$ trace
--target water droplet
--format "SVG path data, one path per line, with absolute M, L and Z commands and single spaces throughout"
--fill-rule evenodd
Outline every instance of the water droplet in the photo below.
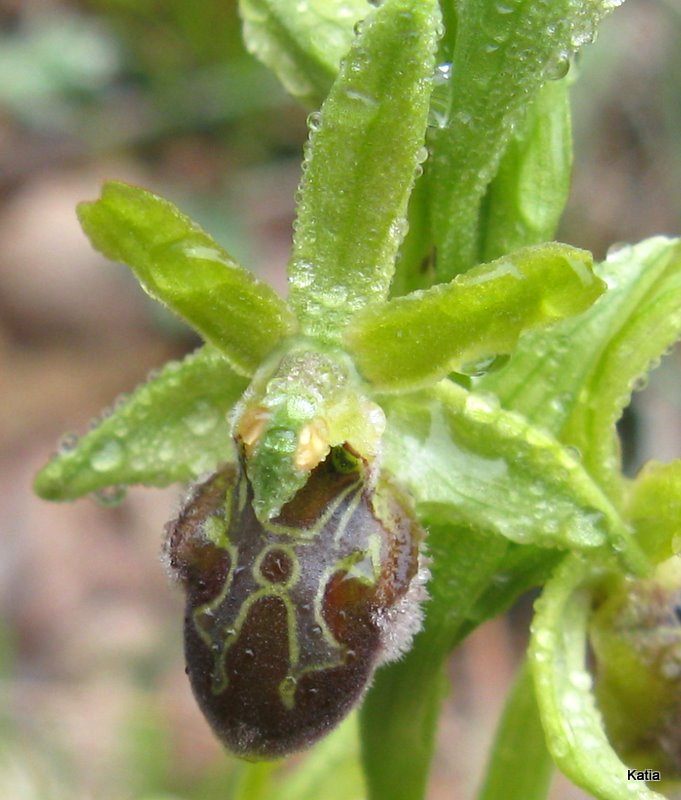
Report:
M 196 407 L 187 417 L 185 421 L 190 430 L 197 436 L 205 435 L 213 429 L 217 425 L 220 416 L 219 411 L 203 400 Z
M 672 651 L 672 652 L 662 659 L 660 666 L 660 673 L 666 680 L 673 681 L 678 681 L 681 676 L 681 663 L 679 660 L 678 654 Z
M 538 647 L 542 649 L 547 650 L 552 648 L 554 643 L 554 635 L 552 631 L 545 629 L 543 629 L 536 632 L 535 636 L 535 640 Z
M 468 112 L 464 111 L 460 111 L 455 115 L 455 119 L 456 123 L 463 126 L 468 127 L 472 124 L 473 120 L 472 115 Z
M 489 393 L 477 392 L 468 395 L 465 401 L 465 411 L 467 415 L 476 418 L 485 418 L 499 410 L 499 401 L 497 397 Z
M 465 363 L 457 371 L 470 377 L 478 377 L 497 371 L 503 367 L 508 363 L 510 356 L 507 354 L 490 354 Z
M 123 485 L 114 485 L 116 486 L 105 487 L 96 491 L 92 495 L 93 499 L 100 505 L 106 507 L 112 507 L 118 505 L 124 498 L 127 491 L 127 487 Z
M 112 439 L 104 443 L 102 447 L 91 455 L 90 459 L 90 463 L 93 469 L 98 472 L 107 472 L 115 469 L 122 463 L 123 457 L 123 449 L 121 445 L 118 441 Z
M 570 54 L 567 50 L 562 49 L 553 53 L 549 59 L 544 69 L 544 76 L 549 80 L 559 80 L 565 77 L 569 73 L 571 63 Z
M 78 435 L 72 431 L 63 435 L 59 441 L 58 446 L 58 454 L 63 456 L 73 451 L 77 447 L 79 439 Z
M 568 689 L 562 696 L 562 704 L 564 712 L 568 714 L 578 714 L 582 709 L 582 699 L 580 693 Z
M 364 28 L 364 20 L 362 19 L 363 20 L 359 20 L 354 24 L 353 29 L 355 36 L 359 36 Z
M 584 670 L 574 670 L 570 673 L 569 678 L 570 682 L 574 688 L 580 691 L 587 691 L 591 690 L 593 682 L 590 674 Z
M 498 14 L 503 15 L 507 15 L 513 13 L 515 9 L 513 5 L 507 2 L 498 2 L 495 7 Z
M 313 133 L 317 131 L 321 127 L 322 121 L 322 115 L 320 111 L 314 111 L 309 114 L 307 118 L 307 125 L 310 132 Z
M 632 245 L 626 242 L 613 243 L 607 250 L 606 257 L 609 260 L 617 258 L 618 259 L 623 259 L 628 258 L 631 254 L 633 249 Z
M 575 446 L 571 445 L 566 445 L 565 450 L 569 455 L 577 461 L 582 461 L 582 454 L 579 448 Z
M 451 62 L 444 62 L 436 66 L 433 80 L 435 85 L 446 85 L 451 80 L 453 72 L 453 66 Z
M 433 77 L 433 90 L 431 95 L 428 119 L 428 126 L 435 128 L 445 128 L 449 122 L 450 104 L 450 87 L 453 68 L 451 62 L 445 62 L 436 66 Z
M 572 47 L 576 50 L 586 45 L 594 42 L 596 35 L 596 30 L 591 21 L 585 20 L 583 27 L 575 27 L 571 35 L 570 40 Z
M 649 374 L 645 374 L 637 377 L 633 382 L 631 386 L 632 392 L 639 392 L 645 390 L 649 384 L 650 378 Z
M 344 93 L 349 99 L 358 103 L 367 108 L 375 108 L 378 104 L 377 100 L 373 97 L 363 92 L 347 88 Z

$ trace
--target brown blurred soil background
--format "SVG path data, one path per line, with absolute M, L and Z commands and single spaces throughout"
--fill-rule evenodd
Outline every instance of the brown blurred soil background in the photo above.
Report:
M 196 219 L 243 262 L 283 291 L 302 145 L 306 135 L 305 112 L 288 100 L 270 75 L 243 52 L 234 0 L 0 0 L 0 800 L 116 800 L 141 799 L 228 800 L 236 767 L 215 742 L 189 694 L 181 656 L 182 597 L 168 582 L 158 557 L 164 524 L 177 510 L 182 490 L 133 489 L 115 509 L 87 500 L 62 505 L 43 502 L 32 495 L 31 479 L 65 432 L 83 432 L 101 409 L 142 380 L 150 369 L 192 350 L 198 342 L 187 329 L 148 300 L 124 268 L 107 263 L 91 250 L 73 215 L 77 201 L 94 198 L 104 177 L 131 181 L 168 197 Z M 677 0 L 629 0 L 603 27 L 599 39 L 579 61 L 575 97 L 576 166 L 574 188 L 560 238 L 603 257 L 609 244 L 681 231 L 681 3 Z M 529 597 L 508 617 L 480 628 L 451 660 L 452 691 L 441 724 L 429 800 L 472 798 L 495 722 L 525 643 L 531 606 Z M 666 461 L 681 454 L 679 355 L 665 359 L 627 416 L 625 449 L 631 471 L 649 455 Z M 553 800 L 569 800 L 585 796 L 562 779 L 554 781 Z

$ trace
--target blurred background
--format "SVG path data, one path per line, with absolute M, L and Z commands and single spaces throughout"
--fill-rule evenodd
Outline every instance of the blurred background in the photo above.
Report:
M 107 509 L 88 499 L 62 506 L 41 502 L 31 494 L 32 477 L 66 431 L 81 431 L 117 394 L 130 390 L 154 367 L 197 346 L 191 333 L 144 296 L 125 269 L 107 263 L 90 249 L 73 213 L 77 201 L 95 198 L 104 177 L 134 182 L 168 197 L 210 231 L 234 255 L 282 291 L 307 113 L 288 100 L 272 76 L 244 52 L 234 0 L 0 0 L 0 800 L 171 800 L 230 800 L 241 768 L 221 751 L 196 709 L 183 673 L 180 593 L 169 584 L 158 557 L 163 526 L 179 506 L 180 490 L 131 490 L 122 505 Z M 575 98 L 576 167 L 574 189 L 559 238 L 604 256 L 610 244 L 681 231 L 681 0 L 630 0 L 603 25 L 599 39 L 579 59 Z M 526 641 L 529 599 L 507 618 L 484 625 L 451 660 L 453 691 L 444 714 L 429 800 L 472 797 L 499 709 Z M 625 418 L 627 463 L 632 472 L 648 456 L 666 460 L 681 455 L 679 354 L 669 355 Z M 581 798 L 584 794 L 557 779 L 553 798 Z

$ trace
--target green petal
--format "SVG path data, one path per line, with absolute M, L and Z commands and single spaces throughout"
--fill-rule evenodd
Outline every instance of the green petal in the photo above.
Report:
M 448 127 L 433 130 L 433 193 L 431 206 L 440 280 L 448 280 L 481 260 L 482 230 L 480 216 L 482 198 L 497 169 L 515 126 L 522 123 L 528 105 L 548 78 L 557 77 L 567 64 L 571 53 L 593 39 L 597 25 L 614 4 L 609 0 L 555 0 L 541 4 L 530 0 L 464 0 L 457 4 L 457 32 L 453 55 Z
M 288 0 L 239 0 L 239 10 L 243 20 L 243 36 L 249 51 L 255 55 L 276 74 L 287 91 L 309 107 L 318 107 L 326 96 L 337 73 L 340 61 L 349 48 L 354 38 L 354 26 L 370 12 L 371 8 L 367 0 L 344 0 L 343 4 L 330 0 L 307 0 L 303 3 L 293 3 Z
M 557 765 L 572 781 L 601 800 L 621 800 L 626 797 L 641 800 L 663 800 L 663 796 L 648 789 L 644 782 L 627 781 L 627 766 L 622 763 L 607 739 L 592 691 L 592 679 L 586 668 L 586 630 L 592 603 L 591 585 L 602 577 L 602 572 L 575 556 L 569 556 L 546 585 L 543 595 L 537 604 L 530 648 L 530 657 L 539 707 L 549 749 Z
M 35 490 L 43 498 L 53 500 L 70 500 L 95 491 L 136 483 L 163 487 L 174 482 L 191 480 L 232 457 L 232 441 L 226 414 L 245 390 L 247 381 L 233 372 L 223 357 L 211 348 L 205 347 L 180 362 L 170 362 L 160 372 L 122 401 L 89 432 L 79 440 L 58 452 L 36 477 Z
M 635 571 L 645 570 L 646 565 L 620 516 L 586 472 L 577 457 L 547 433 L 530 425 L 521 415 L 502 410 L 491 396 L 471 393 L 452 383 L 444 381 L 433 390 L 386 399 L 384 406 L 388 419 L 384 443 L 384 464 L 414 496 L 418 514 L 433 519 L 457 521 L 474 529 L 496 533 L 514 542 L 569 549 L 593 549 L 609 543 Z
M 427 153 L 423 148 L 433 67 L 439 11 L 436 0 L 387 0 L 366 19 L 344 63 L 324 106 L 307 150 L 290 270 L 290 303 L 297 313 L 304 333 L 324 341 L 336 341 L 350 316 L 366 304 L 383 300 L 387 296 L 397 251 L 403 235 L 406 207 L 418 165 Z
M 632 247 L 624 246 L 597 267 L 597 272 L 608 284 L 608 292 L 590 309 L 578 318 L 561 322 L 548 331 L 529 333 L 522 338 L 511 361 L 504 370 L 481 378 L 480 388 L 498 395 L 504 407 L 519 410 L 535 424 L 551 431 L 563 441 L 580 449 L 586 468 L 608 492 L 618 494 L 620 467 L 618 454 L 613 448 L 614 426 L 637 383 L 677 338 L 681 329 L 681 242 L 657 236 Z
M 361 373 L 380 391 L 406 390 L 431 383 L 466 364 L 511 352 L 524 329 L 540 326 L 587 309 L 603 291 L 604 285 L 591 271 L 590 253 L 555 243 L 527 248 L 488 264 L 477 267 L 448 284 L 440 284 L 430 289 L 392 300 L 385 305 L 368 308 L 353 319 L 344 335 L 345 346 L 353 356 Z
M 569 194 L 572 162 L 572 145 L 569 88 L 568 81 L 552 81 L 542 87 L 523 121 L 506 148 L 497 173 L 489 188 L 485 199 L 481 226 L 483 259 L 488 261 L 525 246 L 552 240 Z
M 78 210 L 80 221 L 92 244 L 107 257 L 127 264 L 150 295 L 168 306 L 193 326 L 204 338 L 223 352 L 236 371 L 249 376 L 282 337 L 294 331 L 295 321 L 285 302 L 270 288 L 241 267 L 201 229 L 169 202 L 140 188 L 116 182 L 106 182 L 100 200 L 81 204 Z

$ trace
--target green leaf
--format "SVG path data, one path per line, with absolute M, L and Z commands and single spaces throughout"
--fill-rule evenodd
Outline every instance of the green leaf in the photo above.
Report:
M 304 333 L 320 340 L 335 342 L 352 314 L 365 305 L 385 299 L 394 270 L 395 257 L 404 232 L 404 217 L 417 166 L 427 153 L 423 147 L 440 10 L 436 0 L 387 0 L 368 17 L 341 67 L 341 71 L 323 107 L 307 150 L 292 256 L 289 268 L 291 306 L 296 310 Z
M 540 4 L 533 0 L 464 0 L 457 4 L 457 37 L 453 54 L 448 127 L 433 130 L 432 197 L 433 230 L 438 254 L 439 280 L 448 280 L 482 259 L 481 246 L 480 205 L 487 187 L 494 176 L 515 126 L 521 124 L 528 105 L 546 80 L 564 74 L 571 53 L 593 39 L 598 22 L 616 4 L 609 0 L 557 0 Z
M 371 307 L 355 315 L 344 335 L 345 345 L 354 358 L 361 373 L 379 391 L 410 390 L 442 378 L 453 370 L 512 351 L 522 331 L 583 311 L 603 292 L 605 286 L 591 271 L 590 253 L 560 244 L 554 243 L 523 249 L 459 276 L 449 284 L 443 284 L 393 300 L 384 305 Z
M 575 455 L 563 447 L 549 434 L 532 426 L 521 415 L 501 409 L 493 396 L 470 393 L 447 380 L 431 390 L 402 396 L 386 397 L 384 407 L 388 420 L 384 443 L 384 464 L 411 493 L 421 517 L 459 522 L 473 529 L 496 533 L 514 542 L 567 549 L 589 549 L 601 547 L 607 543 L 636 571 L 644 571 L 646 565 L 620 516 L 586 472 Z
M 245 389 L 248 381 L 233 372 L 223 357 L 210 347 L 205 347 L 180 362 L 169 362 L 160 372 L 121 401 L 76 443 L 65 445 L 39 473 L 35 482 L 35 490 L 41 497 L 51 500 L 71 500 L 86 494 L 134 483 L 158 486 L 195 479 L 201 474 L 232 458 L 232 438 L 226 415 Z
M 681 329 L 681 244 L 680 240 L 655 237 L 632 247 L 625 246 L 610 255 L 595 271 L 609 286 L 608 292 L 590 309 L 578 318 L 562 321 L 548 331 L 529 333 L 523 336 L 510 362 L 504 370 L 481 378 L 479 387 L 498 396 L 504 407 L 521 411 L 531 422 L 552 432 L 564 442 L 579 449 L 586 468 L 607 492 L 620 498 L 620 458 L 614 446 L 614 426 L 637 383 L 677 338 Z
M 663 800 L 662 796 L 652 791 L 642 782 L 627 781 L 627 766 L 622 763 L 608 741 L 592 690 L 592 679 L 586 668 L 586 628 L 593 600 L 592 593 L 594 584 L 603 578 L 603 571 L 575 556 L 569 556 L 546 585 L 542 597 L 537 603 L 529 654 L 540 713 L 549 749 L 557 765 L 575 783 L 601 800 L 621 800 L 626 797 L 641 800 Z
M 654 563 L 659 563 L 681 552 L 681 539 L 679 525 L 681 518 L 681 459 L 666 464 L 654 461 L 648 462 L 641 471 L 632 485 L 626 509 L 626 514 L 636 530 L 641 545 Z
M 169 202 L 142 189 L 117 182 L 106 182 L 100 200 L 81 204 L 78 213 L 82 226 L 94 246 L 109 258 L 126 263 L 133 271 L 147 292 L 184 318 L 209 342 L 222 351 L 237 372 L 249 376 L 282 337 L 295 331 L 295 321 L 285 302 L 270 288 L 241 267 L 201 229 Z
M 544 800 L 548 793 L 553 767 L 546 745 L 544 733 L 539 716 L 532 678 L 527 663 L 523 662 L 513 687 L 508 697 L 491 752 L 490 759 L 478 800 Z
M 344 0 L 340 3 L 329 0 L 306 0 L 294 3 L 289 0 L 239 0 L 239 10 L 243 20 L 243 36 L 248 49 L 276 74 L 287 91 L 309 107 L 318 107 L 326 96 L 338 72 L 340 60 L 350 47 L 354 37 L 354 26 L 368 14 L 372 6 L 365 0 Z
M 542 87 L 504 152 L 497 174 L 489 186 L 484 205 L 484 216 L 481 222 L 483 259 L 488 261 L 522 247 L 547 241 L 553 238 L 569 193 L 572 162 L 572 145 L 569 88 L 568 81 L 552 81 Z

